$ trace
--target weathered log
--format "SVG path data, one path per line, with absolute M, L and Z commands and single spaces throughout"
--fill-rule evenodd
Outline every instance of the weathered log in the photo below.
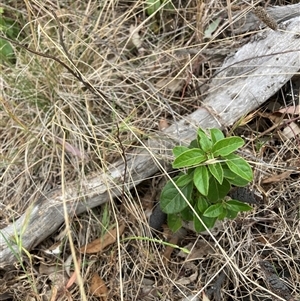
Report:
M 165 158 L 171 155 L 170 151 L 174 145 L 180 143 L 185 144 L 192 140 L 198 127 L 207 128 L 229 126 L 244 115 L 260 106 L 285 84 L 300 68 L 300 59 L 299 55 L 300 41 L 297 31 L 300 27 L 300 18 L 298 17 L 287 22 L 285 31 L 266 31 L 264 36 L 260 36 L 254 41 L 244 46 L 233 56 L 226 61 L 222 69 L 211 82 L 211 88 L 205 102 L 201 108 L 171 126 L 163 133 L 146 142 L 142 150 L 127 154 L 127 172 L 125 184 L 126 190 L 138 184 L 158 171 L 161 167 Z M 16 255 L 20 257 L 22 252 L 15 243 L 17 235 L 21 240 L 23 248 L 29 251 L 58 229 L 64 221 L 64 214 L 72 215 L 81 213 L 106 202 L 111 198 L 121 195 L 125 165 L 123 160 L 119 160 L 107 170 L 100 174 L 92 175 L 86 180 L 66 185 L 63 191 L 61 188 L 42 196 L 36 203 L 32 204 L 18 220 L 0 231 L 0 268 L 13 264 L 17 260 Z M 66 205 L 66 213 L 63 205 L 64 201 Z
M 252 41 L 240 48 L 234 55 L 227 58 L 221 69 L 222 71 L 216 74 L 210 85 L 210 92 L 204 103 L 214 109 L 218 115 L 219 120 L 225 124 L 232 123 L 232 120 L 236 120 L 240 118 L 242 114 L 242 108 L 246 109 L 245 113 L 258 107 L 259 105 L 267 100 L 285 84 L 293 75 L 299 71 L 300 59 L 300 37 L 299 33 L 300 23 L 300 17 L 298 17 L 283 23 L 284 29 L 278 31 L 268 30 L 257 34 L 253 37 Z
M 245 14 L 244 12 L 239 13 L 235 13 L 233 17 L 233 29 L 235 34 L 239 34 L 255 30 L 266 27 L 266 25 L 261 21 L 258 18 L 251 10 L 250 12 Z M 266 8 L 266 12 L 279 24 L 283 22 L 300 16 L 300 4 L 293 4 L 295 5 L 277 6 Z

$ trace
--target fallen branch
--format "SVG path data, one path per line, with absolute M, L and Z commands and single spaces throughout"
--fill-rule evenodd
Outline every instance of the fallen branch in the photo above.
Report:
M 263 28 L 267 26 L 251 11 L 246 14 L 243 12 L 234 14 L 233 27 L 234 34 L 239 34 L 251 31 L 257 30 L 259 28 Z M 293 4 L 295 5 L 277 6 L 266 8 L 266 12 L 279 24 L 283 22 L 300 16 L 300 4 Z
M 273 31 L 269 30 L 255 41 L 244 46 L 232 57 L 227 60 L 222 69 L 212 81 L 210 91 L 203 107 L 171 126 L 162 134 L 146 142 L 143 149 L 126 155 L 127 166 L 126 189 L 135 186 L 161 169 L 165 158 L 171 155 L 170 151 L 174 145 L 179 143 L 186 144 L 193 140 L 197 127 L 208 128 L 229 126 L 244 115 L 260 106 L 282 87 L 300 68 L 299 54 L 300 42 L 297 32 L 300 27 L 300 17 L 289 21 L 285 31 Z M 106 172 L 90 176 L 87 180 L 66 185 L 63 195 L 61 188 L 41 197 L 36 203 L 32 204 L 18 220 L 0 231 L 0 267 L 2 268 L 15 262 L 25 250 L 29 251 L 58 229 L 64 221 L 64 214 L 63 202 L 67 203 L 67 215 L 76 215 L 107 202 L 111 198 L 121 195 L 125 168 L 123 160 L 119 160 Z M 16 243 L 16 236 L 23 242 L 21 251 Z

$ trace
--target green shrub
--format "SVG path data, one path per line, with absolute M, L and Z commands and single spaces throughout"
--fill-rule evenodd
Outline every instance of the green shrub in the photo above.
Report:
M 212 228 L 217 220 L 222 220 L 226 218 L 234 219 L 240 211 L 248 211 L 252 209 L 248 204 L 235 200 L 228 200 L 227 195 L 231 189 L 232 185 L 241 187 L 246 185 L 253 179 L 253 175 L 251 167 L 243 158 L 233 153 L 245 144 L 241 137 L 229 137 L 225 138 L 223 133 L 218 129 L 210 129 L 209 135 L 200 128 L 197 133 L 197 139 L 192 141 L 189 147 L 181 146 L 177 146 L 172 150 L 175 157 L 173 164 L 173 168 L 182 170 L 172 181 L 167 182 L 161 193 L 160 204 L 162 211 L 168 214 L 168 224 L 172 231 L 176 231 L 182 227 L 182 221 L 193 221 L 195 230 L 199 232 L 204 231 L 205 228 L 197 216 L 198 215 L 202 221 L 208 228 Z
M 20 31 L 18 24 L 13 20 L 9 18 L 4 17 L 3 12 L 4 14 L 4 9 L 0 7 L 0 34 L 4 36 L 13 40 L 17 39 L 17 37 Z M 0 61 L 5 62 L 9 64 L 14 64 L 16 59 L 13 47 L 12 46 L 9 42 L 1 38 L 0 39 Z

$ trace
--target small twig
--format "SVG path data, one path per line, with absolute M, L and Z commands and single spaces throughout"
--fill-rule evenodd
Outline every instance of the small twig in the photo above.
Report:
M 56 14 L 53 10 L 50 10 L 50 11 L 53 15 L 57 23 L 58 27 L 58 32 L 59 36 L 60 44 L 62 47 L 64 51 L 71 63 L 75 66 L 75 64 L 71 58 L 71 57 L 65 45 L 63 37 L 62 26 Z M 80 78 L 81 76 L 77 71 L 77 73 Z
M 296 117 L 286 120 L 284 120 L 284 116 L 282 116 L 278 122 L 263 132 L 258 135 L 254 138 L 253 138 L 249 141 L 253 141 L 258 139 L 264 136 L 268 133 L 273 132 L 274 129 L 278 130 L 282 128 L 283 127 L 287 126 L 291 123 L 298 120 L 299 118 L 300 117 Z M 296 133 L 295 135 L 297 136 Z
M 118 123 L 116 123 L 117 131 L 117 139 L 119 143 L 121 151 L 121 155 L 124 161 L 124 173 L 122 182 L 122 189 L 121 198 L 122 204 L 124 204 L 125 198 L 125 188 L 127 169 L 128 168 L 127 159 L 124 146 L 120 138 L 120 129 Z

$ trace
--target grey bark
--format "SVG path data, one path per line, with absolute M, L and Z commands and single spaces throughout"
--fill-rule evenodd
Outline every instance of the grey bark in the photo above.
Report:
M 163 133 L 146 142 L 142 150 L 127 154 L 127 172 L 125 185 L 127 190 L 138 184 L 161 169 L 166 159 L 171 157 L 171 150 L 175 144 L 188 144 L 194 137 L 198 127 L 207 128 L 229 126 L 244 115 L 260 106 L 286 83 L 300 68 L 300 59 L 299 55 L 300 39 L 296 35 L 300 27 L 300 17 L 288 21 L 285 32 L 268 30 L 263 36 L 257 35 L 257 39 L 241 48 L 236 54 L 228 59 L 220 71 L 211 82 L 210 91 L 202 107 L 171 126 Z M 64 221 L 64 214 L 72 215 L 81 213 L 106 202 L 113 197 L 121 195 L 125 165 L 123 160 L 119 160 L 106 171 L 92 175 L 86 180 L 75 183 L 67 184 L 63 195 L 61 188 L 42 196 L 36 203 L 32 204 L 18 220 L 0 231 L 0 268 L 13 264 L 22 256 L 22 252 L 15 243 L 15 236 L 21 238 L 23 248 L 29 251 L 58 229 Z M 66 201 L 66 211 L 62 204 Z

